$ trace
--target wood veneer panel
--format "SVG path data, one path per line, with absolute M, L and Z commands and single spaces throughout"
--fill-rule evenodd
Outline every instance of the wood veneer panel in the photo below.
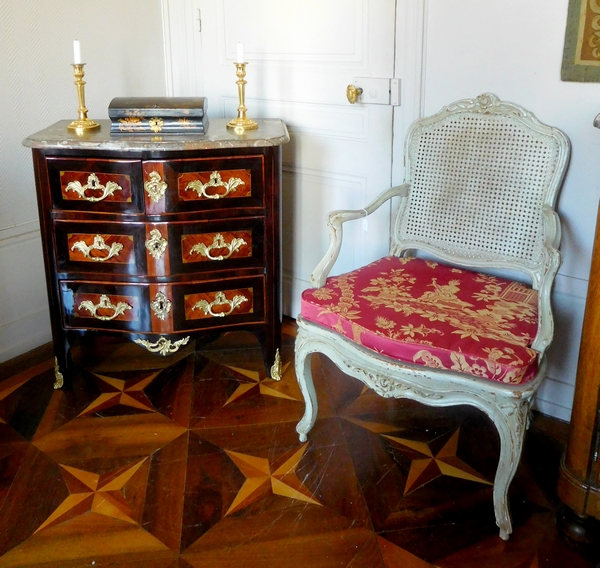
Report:
M 47 171 L 53 204 L 53 208 L 73 211 L 129 213 L 140 214 L 143 210 L 143 204 L 137 190 L 141 185 L 141 164 L 140 160 L 114 159 L 100 159 L 68 158 L 56 156 L 47 156 Z
M 183 510 L 183 498 L 187 468 L 187 453 L 190 435 L 186 432 L 155 453 L 152 457 L 143 517 L 143 527 L 175 552 L 179 552 L 182 532 Z
M 234 170 L 219 170 L 199 172 L 191 172 L 180 174 L 177 179 L 178 191 L 179 197 L 184 201 L 194 200 L 225 199 L 239 197 L 247 197 L 252 195 L 252 186 L 251 171 L 244 169 L 236 169 Z M 195 191 L 195 187 L 201 187 L 206 186 L 203 192 Z M 230 193 L 229 187 L 234 188 Z
M 372 547 L 373 535 L 365 529 L 353 529 L 341 531 L 334 530 L 321 532 L 318 538 L 308 535 L 298 534 L 288 535 L 286 539 L 273 538 L 271 529 L 273 525 L 267 525 L 262 530 L 258 527 L 254 527 L 254 532 L 258 533 L 257 538 L 244 539 L 245 534 L 239 535 L 241 542 L 231 543 L 237 527 L 228 527 L 229 537 L 222 529 L 216 534 L 210 534 L 214 541 L 204 544 L 200 550 L 191 549 L 183 554 L 183 558 L 193 567 L 210 566 L 218 566 L 224 568 L 237 568 L 241 565 L 250 568 L 263 568 L 267 566 L 277 566 L 283 568 L 296 568 L 300 565 L 322 568 L 331 568 L 343 566 L 367 566 L 371 568 L 383 568 L 380 554 Z M 352 564 L 356 557 L 361 554 L 368 546 L 368 564 Z M 281 523 L 294 523 L 293 519 L 286 516 L 279 518 Z M 276 520 L 268 517 L 266 523 Z
M 174 424 L 166 417 L 156 414 L 131 415 L 107 417 L 99 420 L 91 418 L 72 421 L 44 437 L 34 441 L 35 446 L 60 463 L 72 461 L 81 455 L 82 449 L 86 452 L 86 457 L 106 457 L 140 455 L 150 455 L 185 432 L 187 428 Z
M 222 231 L 220 232 L 193 234 L 182 236 L 182 255 L 184 263 L 197 262 L 214 262 L 214 259 L 240 258 L 252 256 L 252 233 L 248 231 Z M 235 246 L 234 242 L 240 242 L 240 245 Z
M 30 537 L 68 495 L 68 491 L 62 482 L 58 464 L 49 457 L 33 446 L 28 447 L 17 476 L 11 485 L 0 512 L 0 566 L 11 566 L 6 563 L 5 557 L 6 553 Z M 43 493 L 31 489 L 44 487 Z
M 379 536 L 378 535 L 377 540 L 386 568 L 393 566 L 401 566 L 404 568 L 434 568 L 432 564 L 423 560 Z
M 106 565 L 110 563 L 122 565 L 133 555 L 139 560 L 145 560 L 148 566 L 166 566 L 168 562 L 172 562 L 175 555 L 164 544 L 137 525 L 95 513 L 87 513 L 39 533 L 8 553 L 1 559 L 3 568 L 13 568 L 36 565 L 51 566 L 77 566 L 97 564 L 96 558 L 101 557 Z
M 600 335 L 600 226 L 596 232 L 586 303 L 586 308 L 583 326 L 571 423 L 571 430 L 565 460 L 566 466 L 573 475 L 582 481 L 586 481 L 590 473 L 590 461 L 596 434 L 597 420 L 600 398 L 600 351 L 597 345 L 597 339 Z

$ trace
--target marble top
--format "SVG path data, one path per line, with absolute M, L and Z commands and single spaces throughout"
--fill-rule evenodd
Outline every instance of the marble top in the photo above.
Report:
M 186 133 L 162 135 L 134 134 L 110 134 L 110 120 L 98 120 L 100 128 L 81 134 L 66 129 L 71 120 L 62 120 L 42 130 L 27 137 L 23 142 L 24 146 L 43 149 L 82 149 L 132 151 L 155 150 L 187 150 L 276 146 L 289 142 L 289 135 L 285 124 L 279 119 L 267 119 L 257 120 L 258 129 L 238 134 L 226 127 L 229 119 L 210 119 L 207 133 L 203 135 Z

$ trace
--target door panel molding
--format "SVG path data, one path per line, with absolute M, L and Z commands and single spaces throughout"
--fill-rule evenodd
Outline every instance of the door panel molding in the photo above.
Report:
M 297 315 L 301 289 L 306 288 L 310 274 L 327 248 L 329 237 L 324 215 L 331 209 L 361 209 L 402 174 L 402 149 L 405 129 L 421 112 L 425 0 L 336 0 L 323 4 L 322 0 L 312 0 L 294 5 L 276 0 L 162 0 L 169 46 L 164 50 L 172 86 L 169 94 L 180 96 L 208 96 L 208 117 L 234 117 L 238 106 L 234 62 L 237 55 L 237 42 L 242 41 L 247 62 L 246 104 L 250 118 L 282 118 L 288 126 L 292 140 L 283 147 L 283 304 L 288 315 Z M 344 229 L 351 246 L 349 251 L 342 251 L 336 270 L 345 271 L 387 252 L 389 225 L 391 208 L 385 207 L 364 222 L 357 221 Z M 401 106 L 349 104 L 346 99 L 346 87 L 356 77 L 402 78 Z M 202 35 L 198 31 L 195 10 L 202 12 Z M 307 33 L 291 35 L 290 30 L 301 30 L 303 18 Z M 308 43 L 320 27 L 316 40 Z M 321 18 L 322 9 L 331 14 Z M 286 9 L 279 19 L 275 13 Z
M 161 0 L 161 7 L 163 22 L 163 30 L 165 45 L 165 64 L 167 96 L 196 96 L 204 91 L 202 58 L 200 57 L 201 41 L 199 30 L 200 4 L 198 0 Z
M 426 15 L 428 7 L 428 0 L 396 0 L 396 22 L 395 26 L 396 44 L 394 75 L 402 80 L 402 95 L 401 106 L 394 109 L 394 157 L 395 166 L 401 162 L 404 131 L 411 122 L 422 115 L 425 85 L 424 67 L 426 59 Z M 197 18 L 189 15 L 200 17 L 201 11 L 201 0 L 161 0 L 165 46 L 165 63 L 168 96 L 198 96 L 204 92 L 201 41 Z M 257 59 L 249 52 L 253 59 L 253 64 L 259 65 L 296 63 L 300 67 L 306 66 L 306 62 L 302 65 L 297 62 L 274 60 L 267 58 Z M 235 58 L 233 51 L 226 58 L 223 52 L 222 64 L 227 68 Z M 364 11 L 370 0 L 356 0 L 354 4 Z M 383 73 L 372 73 L 373 76 L 383 76 Z M 394 172 L 395 184 L 398 173 Z M 232 51 L 237 47 L 232 43 Z M 311 61 L 314 67 L 318 62 Z M 224 0 L 215 0 L 223 4 Z M 247 101 L 254 100 L 247 96 Z M 358 72 L 353 70 L 354 76 Z
M 286 272 L 294 278 L 305 281 L 315 267 L 314 256 L 319 260 L 325 253 L 329 244 L 329 232 L 326 225 L 326 214 L 330 211 L 338 209 L 361 209 L 367 205 L 370 200 L 369 189 L 370 181 L 367 176 L 349 175 L 341 171 L 321 170 L 284 164 L 283 171 L 283 212 L 282 216 L 283 234 L 283 265 Z M 381 256 L 387 253 L 386 245 L 389 232 L 388 224 L 389 208 L 383 207 L 364 221 L 358 220 L 344 226 L 344 245 L 332 274 L 336 274 L 348 271 L 373 259 L 368 255 Z M 382 249 L 375 251 L 369 250 L 367 246 L 368 241 L 382 243 Z
M 325 65 L 342 63 L 346 66 L 364 66 L 368 64 L 365 43 L 369 30 L 369 12 L 371 0 L 344 0 L 345 11 L 340 11 L 335 3 L 318 0 L 305 0 L 296 3 L 267 0 L 213 0 L 219 7 L 220 16 L 219 29 L 219 41 L 220 63 L 227 66 L 235 57 L 237 42 L 243 41 L 246 55 L 245 59 L 259 65 L 274 63 L 288 66 L 325 63 Z M 268 36 L 254 35 L 248 31 L 259 27 L 261 15 L 268 12 L 275 21 L 294 21 L 300 30 L 306 25 L 311 25 L 312 34 L 301 36 L 293 35 L 284 27 L 273 29 Z M 343 43 L 328 41 L 332 31 L 326 24 L 335 17 L 337 26 L 344 29 Z M 319 14 L 318 18 L 313 17 L 315 13 Z M 332 50 L 335 45 L 338 49 Z

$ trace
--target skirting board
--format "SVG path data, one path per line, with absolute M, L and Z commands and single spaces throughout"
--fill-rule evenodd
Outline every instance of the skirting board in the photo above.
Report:
M 533 408 L 544 414 L 557 418 L 564 421 L 570 421 L 574 391 L 574 386 L 563 383 L 547 376 L 535 398 Z
M 0 327 L 0 362 L 6 361 L 51 341 L 51 331 L 49 317 L 49 313 L 47 310 L 32 314 L 23 318 Z
M 38 223 L 34 222 L 22 226 L 0 230 L 0 267 L 2 267 L 2 275 L 0 279 L 0 361 L 5 361 L 26 352 L 51 340 L 51 336 L 47 295 Z

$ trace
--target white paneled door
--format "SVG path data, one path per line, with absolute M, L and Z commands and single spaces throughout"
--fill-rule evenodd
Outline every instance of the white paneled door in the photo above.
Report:
M 388 93 L 377 92 L 406 69 L 420 71 L 410 55 L 416 46 L 404 45 L 419 39 L 419 12 L 410 8 L 416 1 L 385 0 L 163 0 L 169 91 L 174 96 L 207 96 L 209 117 L 236 117 L 238 105 L 235 66 L 238 42 L 242 42 L 247 66 L 246 104 L 249 118 L 282 118 L 288 126 L 292 140 L 283 148 L 283 210 L 282 245 L 284 314 L 297 316 L 301 291 L 310 286 L 310 274 L 327 249 L 328 237 L 325 221 L 327 212 L 334 209 L 361 209 L 398 177 L 398 166 L 393 177 L 394 136 L 399 137 L 406 117 L 417 112 L 418 104 L 401 110 L 386 101 Z M 390 208 L 383 208 L 366 221 L 357 221 L 345 230 L 345 244 L 333 273 L 346 271 L 386 253 L 389 233 Z M 346 87 L 350 84 L 364 87 L 364 94 L 353 106 L 346 100 Z M 397 23 L 398 11 L 418 23 Z M 409 101 L 419 87 L 413 87 L 405 98 Z M 404 43 L 399 50 L 395 39 L 401 35 Z M 405 76 L 402 89 L 407 93 Z M 399 34 L 398 30 L 417 31 Z M 388 80 L 371 82 L 369 78 Z

